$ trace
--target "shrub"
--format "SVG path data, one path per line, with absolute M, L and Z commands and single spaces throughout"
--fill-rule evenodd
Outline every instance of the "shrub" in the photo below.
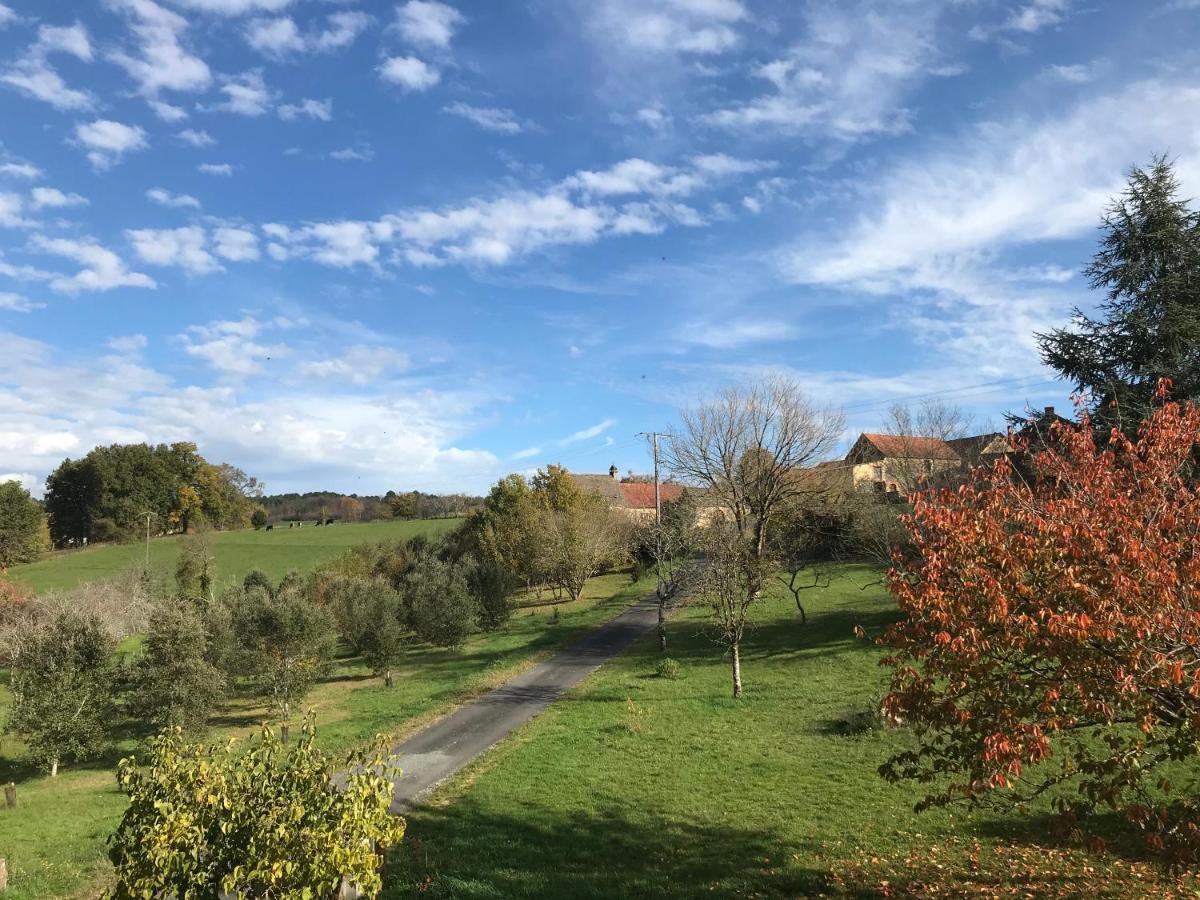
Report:
M 205 725 L 211 711 L 224 695 L 226 684 L 224 674 L 211 662 L 210 639 L 202 620 L 190 606 L 170 603 L 153 613 L 145 640 L 143 655 L 134 663 L 131 676 L 133 690 L 131 707 L 139 718 L 157 727 L 176 726 L 186 731 L 198 730 Z
M 664 657 L 658 662 L 655 668 L 655 673 L 657 677 L 674 680 L 679 677 L 681 670 L 680 664 L 675 659 L 668 657 Z
M 463 567 L 431 556 L 424 556 L 405 579 L 405 596 L 410 608 L 412 627 L 420 639 L 439 646 L 453 647 L 461 643 L 475 626 L 478 618 L 478 602 L 469 589 Z
M 85 761 L 98 755 L 108 742 L 115 695 L 115 674 L 112 663 L 114 645 L 95 615 L 63 612 L 47 623 L 35 623 L 25 634 L 25 642 L 16 655 L 9 680 L 13 699 L 7 728 L 25 738 L 31 758 L 55 776 L 62 761 Z
M 109 856 L 116 870 L 116 883 L 106 896 L 115 900 L 149 897 L 216 897 L 222 893 L 238 897 L 334 897 L 344 878 L 368 896 L 376 896 L 382 888 L 377 851 L 399 843 L 405 831 L 404 819 L 389 815 L 395 762 L 384 755 L 381 741 L 372 749 L 335 762 L 315 747 L 315 732 L 310 715 L 299 739 L 286 751 L 269 727 L 243 752 L 232 745 L 207 748 L 185 742 L 179 730 L 170 730 L 151 740 L 147 765 L 142 769 L 134 756 L 121 761 L 116 779 L 131 801 L 109 843 Z

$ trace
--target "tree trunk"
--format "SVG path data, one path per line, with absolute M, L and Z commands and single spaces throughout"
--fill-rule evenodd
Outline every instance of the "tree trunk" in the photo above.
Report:
M 55 758 L 51 760 L 50 775 L 51 778 L 55 778 L 57 776 L 59 764 L 59 760 Z
M 657 622 L 659 646 L 661 652 L 665 653 L 667 648 L 667 636 L 665 626 L 665 610 L 664 612 L 665 601 L 660 598 L 658 605 L 658 618 Z
M 742 695 L 742 685 L 740 655 L 740 643 L 734 643 L 731 648 L 732 658 L 733 698 L 738 700 Z
M 389 668 L 385 673 L 384 678 L 385 683 L 385 687 L 390 688 L 393 686 L 393 676 L 392 672 Z
M 285 723 L 281 725 L 281 743 L 285 744 L 289 743 L 290 734 L 289 731 L 289 725 Z

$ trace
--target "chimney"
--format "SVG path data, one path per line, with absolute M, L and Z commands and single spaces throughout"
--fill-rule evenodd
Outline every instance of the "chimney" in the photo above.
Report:
M 1046 406 L 1044 409 L 1044 413 L 1045 417 L 1055 417 L 1055 406 Z
M 609 470 L 609 474 L 611 478 L 615 481 L 619 480 L 619 470 L 616 465 L 612 465 Z

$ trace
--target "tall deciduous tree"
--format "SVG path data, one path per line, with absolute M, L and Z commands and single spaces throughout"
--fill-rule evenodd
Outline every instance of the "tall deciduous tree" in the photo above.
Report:
M 56 777 L 61 762 L 87 760 L 96 756 L 108 741 L 114 700 L 113 642 L 97 617 L 73 613 L 61 613 L 52 621 L 30 632 L 28 642 L 14 661 L 10 681 L 13 700 L 7 728 L 23 737 L 33 758 Z
M 1200 214 L 1182 197 L 1172 162 L 1159 156 L 1148 167 L 1131 170 L 1125 192 L 1114 200 L 1104 215 L 1100 248 L 1085 271 L 1091 286 L 1106 293 L 1095 319 L 1076 308 L 1070 326 L 1038 336 L 1044 362 L 1075 384 L 1090 400 L 1094 423 L 1104 426 L 1119 422 L 1130 435 L 1149 410 L 1159 378 L 1171 378 L 1175 399 L 1200 399 Z
M 790 377 L 773 376 L 751 386 L 726 388 L 715 397 L 681 413 L 681 425 L 667 436 L 665 457 L 668 468 L 685 481 L 701 487 L 729 512 L 739 533 L 748 539 L 752 552 L 762 555 L 772 516 L 782 503 L 811 489 L 809 483 L 796 475 L 803 469 L 814 464 L 836 446 L 845 424 L 841 412 L 816 406 Z
M 1200 859 L 1200 786 L 1195 773 L 1200 741 L 1200 495 L 1192 467 L 1200 433 L 1200 408 L 1170 403 L 1151 412 L 1132 441 L 1115 429 L 1102 440 L 1086 418 L 1080 429 L 1057 425 L 1056 439 L 1034 458 L 1034 481 L 1014 478 L 1007 458 L 986 470 L 976 470 L 958 491 L 942 489 L 918 496 L 909 526 L 916 549 L 914 562 L 894 568 L 888 579 L 905 617 L 883 637 L 893 674 L 886 712 L 912 725 L 919 747 L 894 756 L 881 770 L 886 777 L 938 785 L 921 806 L 988 799 L 1027 800 L 1053 787 L 1065 823 L 1103 806 L 1125 814 L 1146 832 L 1151 845 L 1191 864 Z M 1161 770 L 1172 760 L 1185 762 L 1175 784 Z
M 48 549 L 49 537 L 46 524 L 46 517 L 41 507 L 17 481 L 0 482 L 0 572 L 14 564 L 32 561 L 43 551 Z

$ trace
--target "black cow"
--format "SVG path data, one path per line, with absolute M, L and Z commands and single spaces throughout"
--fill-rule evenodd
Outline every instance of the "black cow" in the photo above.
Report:
M 271 531 L 275 528 L 273 524 L 268 524 L 265 528 L 266 531 Z

